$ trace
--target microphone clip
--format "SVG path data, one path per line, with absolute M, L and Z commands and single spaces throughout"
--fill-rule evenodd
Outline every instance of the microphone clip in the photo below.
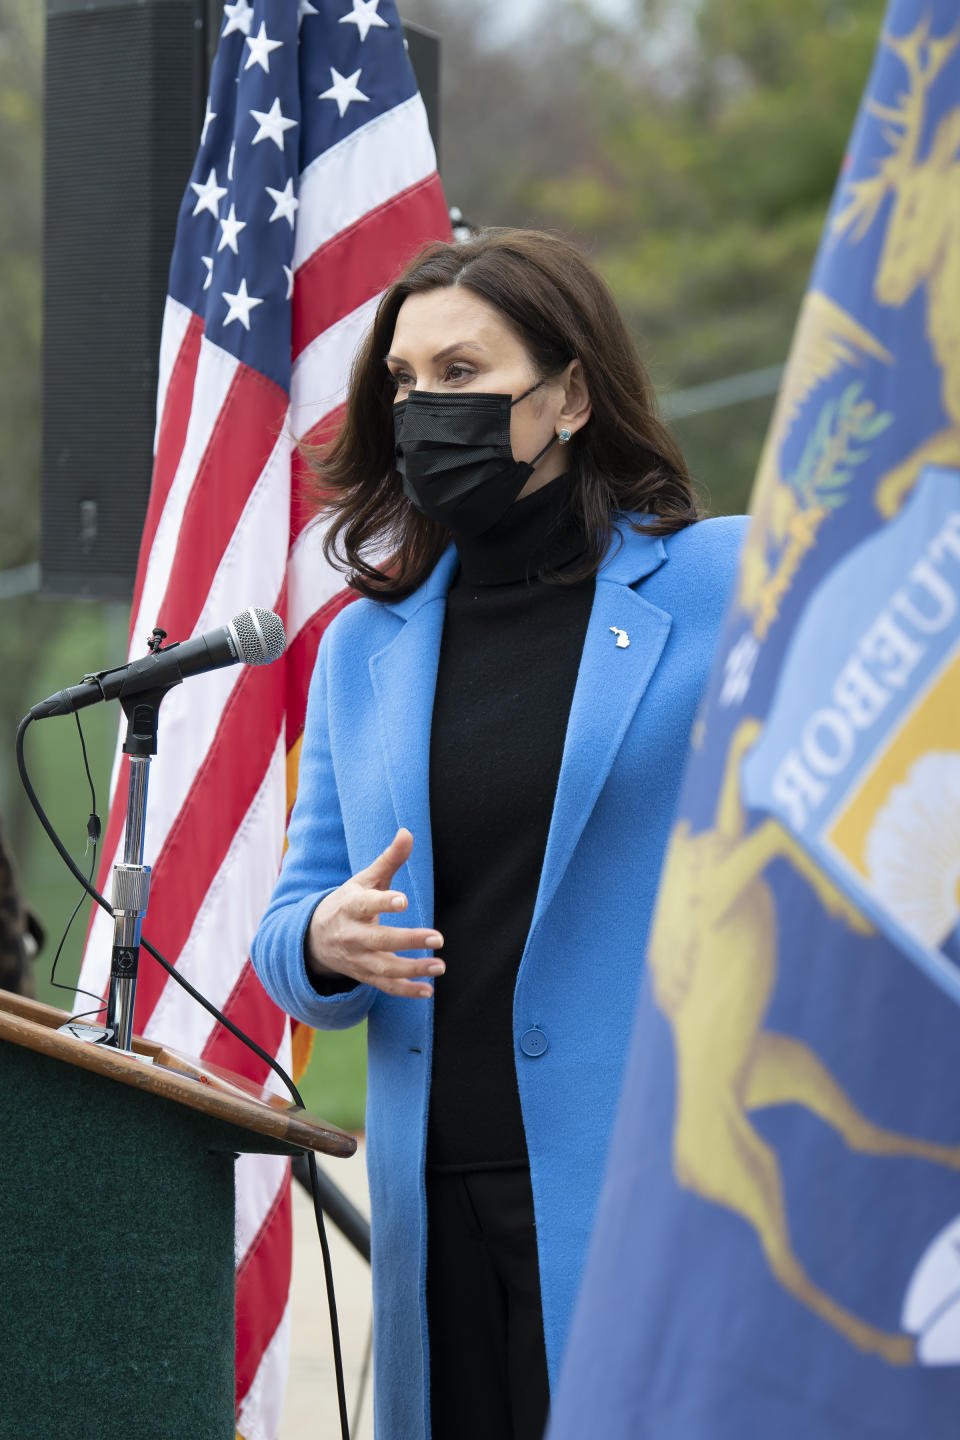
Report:
M 151 691 L 142 691 L 132 695 L 119 695 L 119 702 L 127 721 L 126 736 L 122 747 L 123 753 L 133 756 L 151 757 L 157 753 L 158 735 L 158 715 L 160 704 L 172 686 L 163 686 Z

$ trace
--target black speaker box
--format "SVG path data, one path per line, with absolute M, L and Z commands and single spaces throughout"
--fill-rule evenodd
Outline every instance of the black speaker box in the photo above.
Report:
M 43 451 L 41 589 L 49 594 L 123 600 L 131 596 L 150 483 L 161 326 L 176 219 L 200 137 L 210 67 L 221 27 L 223 0 L 47 0 L 45 140 Z M 405 24 L 408 47 L 437 143 L 438 41 L 430 33 Z
M 192 165 L 205 103 L 205 0 L 92 0 L 47 0 L 45 147 L 42 589 L 52 594 L 123 598 L 130 596 L 150 481 L 159 344 L 166 283 L 177 213 Z

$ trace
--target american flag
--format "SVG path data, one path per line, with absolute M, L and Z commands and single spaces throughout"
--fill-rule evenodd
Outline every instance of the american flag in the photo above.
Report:
M 131 614 L 130 656 L 139 655 L 156 624 L 176 640 L 209 630 L 251 604 L 277 610 L 285 620 L 289 650 L 269 667 L 229 667 L 178 686 L 165 701 L 150 786 L 145 860 L 154 867 L 145 932 L 188 979 L 294 1074 L 303 1069 L 311 1037 L 269 1002 L 250 966 L 249 946 L 277 874 L 294 794 L 308 683 L 320 635 L 350 597 L 320 552 L 321 529 L 310 525 L 295 441 L 331 436 L 340 421 L 350 362 L 383 290 L 421 243 L 450 233 L 428 125 L 391 0 L 235 0 L 226 3 L 198 154 L 179 214 L 162 335 L 154 468 Z M 288 1351 L 291 1232 L 289 1163 L 278 1157 L 247 1156 L 237 1166 L 237 1429 L 246 1440 L 273 1440 L 279 1429 Z M 137 1031 L 265 1082 L 267 1069 L 146 958 L 137 984 Z M 79 984 L 105 994 L 112 936 L 110 918 L 94 913 Z M 121 847 L 127 764 L 117 752 L 101 876 L 104 884 Z

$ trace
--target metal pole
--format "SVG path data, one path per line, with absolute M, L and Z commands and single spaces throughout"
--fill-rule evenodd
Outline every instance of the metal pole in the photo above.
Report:
M 114 865 L 112 900 L 115 916 L 115 926 L 106 1022 L 113 1035 L 109 1043 L 128 1051 L 131 1046 L 141 927 L 149 899 L 150 867 L 142 864 L 150 755 L 131 755 L 123 860 Z

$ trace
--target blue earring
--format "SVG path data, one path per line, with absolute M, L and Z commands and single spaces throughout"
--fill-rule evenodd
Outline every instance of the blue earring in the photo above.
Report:
M 568 429 L 564 428 L 560 430 L 558 437 L 558 443 L 562 445 L 567 443 L 571 437 L 571 433 Z

